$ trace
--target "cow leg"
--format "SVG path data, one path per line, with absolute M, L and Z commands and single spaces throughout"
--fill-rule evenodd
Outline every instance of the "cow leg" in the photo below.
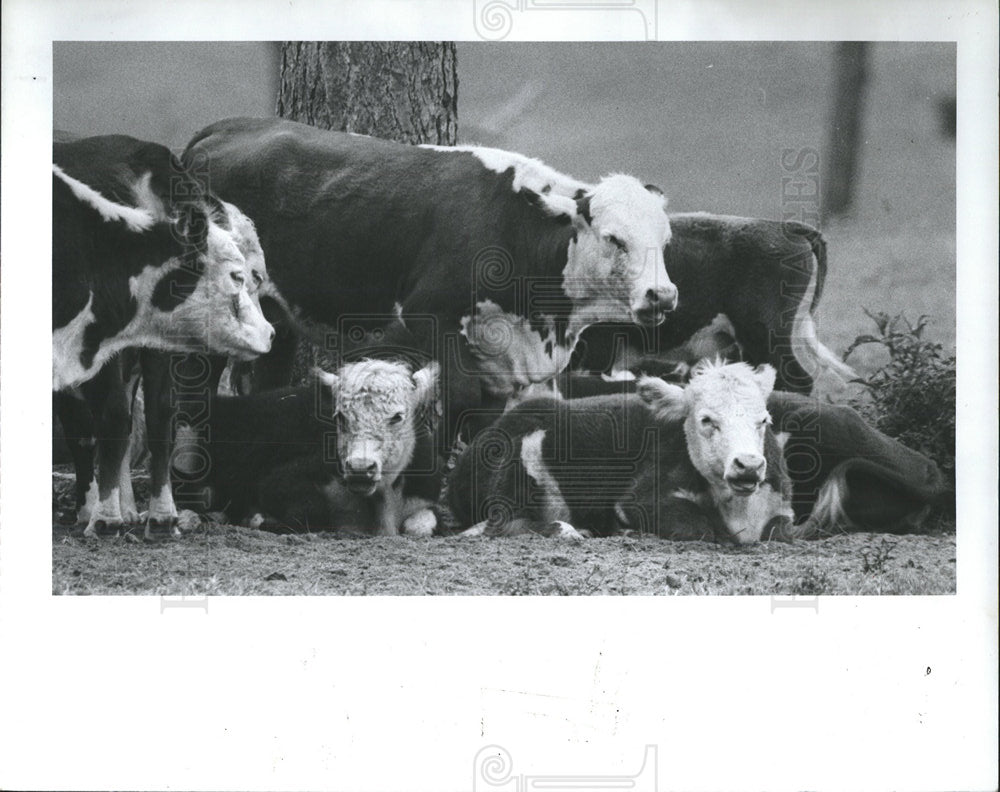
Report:
M 96 537 L 101 529 L 115 529 L 123 527 L 122 499 L 121 482 L 130 472 L 123 472 L 123 466 L 127 467 L 129 437 L 131 425 L 129 396 L 122 376 L 121 357 L 110 362 L 92 379 L 81 387 L 97 423 L 98 487 L 98 500 L 84 533 L 89 537 Z
M 379 489 L 372 497 L 375 516 L 375 534 L 381 536 L 394 536 L 399 534 L 400 513 L 402 508 L 402 496 L 396 487 L 391 485 Z
M 62 425 L 65 438 L 74 466 L 75 480 L 74 492 L 75 493 L 76 522 L 89 522 L 91 514 L 96 506 L 98 494 L 94 466 L 96 440 L 93 416 L 86 401 L 80 396 L 67 392 L 53 392 L 53 401 L 57 417 Z
M 173 422 L 174 412 L 171 405 L 170 355 L 145 349 L 141 356 L 147 437 L 150 450 L 150 501 L 145 532 L 146 539 L 150 539 L 156 529 L 166 529 L 174 536 L 179 535 L 177 510 L 173 498 L 169 466 L 173 439 Z

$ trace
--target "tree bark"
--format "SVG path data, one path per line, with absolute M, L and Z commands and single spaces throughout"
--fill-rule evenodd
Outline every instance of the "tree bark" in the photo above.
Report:
M 846 214 L 853 204 L 860 149 L 864 99 L 868 75 L 869 45 L 864 42 L 842 42 L 837 45 L 835 57 L 835 76 L 834 99 L 823 186 L 822 214 L 824 218 Z
M 363 134 L 410 144 L 454 145 L 457 141 L 457 98 L 458 84 L 456 48 L 454 42 L 283 42 L 280 46 L 280 72 L 276 111 L 278 116 L 326 129 Z M 301 338 L 297 345 L 292 373 L 293 382 L 307 381 L 314 366 L 335 367 L 338 359 Z
M 450 42 L 284 42 L 281 48 L 279 89 L 276 115 L 327 129 L 366 134 L 412 144 L 425 143 L 453 146 L 457 140 L 457 62 L 455 44 Z

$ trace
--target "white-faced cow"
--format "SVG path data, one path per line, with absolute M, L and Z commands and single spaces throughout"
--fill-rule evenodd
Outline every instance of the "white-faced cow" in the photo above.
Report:
M 669 374 L 677 360 L 669 353 L 722 313 L 728 319 L 742 353 L 742 359 L 754 365 L 769 363 L 777 370 L 777 389 L 809 394 L 816 378 L 825 371 L 840 379 L 852 379 L 856 374 L 817 339 L 815 316 L 827 274 L 826 244 L 820 231 L 799 222 L 783 222 L 697 213 L 670 215 L 672 238 L 664 252 L 667 270 L 683 296 L 676 308 L 656 329 L 643 329 L 632 326 L 605 324 L 589 327 L 577 348 L 573 367 L 606 374 L 623 370 L 661 375 Z
M 121 135 L 55 142 L 53 172 L 53 389 L 63 392 L 78 385 L 92 424 L 99 457 L 97 486 L 85 489 L 97 501 L 83 507 L 89 536 L 102 526 L 117 526 L 136 519 L 127 454 L 130 417 L 132 359 L 121 351 L 134 348 L 214 351 L 249 358 L 267 351 L 274 333 L 252 296 L 253 287 L 246 261 L 227 223 L 225 206 L 188 175 L 167 148 Z M 66 433 L 80 439 L 76 453 L 78 501 L 85 497 L 84 482 L 92 482 L 92 455 L 81 446 L 95 444 L 71 424 L 79 409 L 67 409 L 74 394 L 59 393 L 55 398 L 57 409 L 71 421 Z
M 475 439 L 462 455 L 448 479 L 448 507 L 458 522 L 493 536 L 527 532 L 576 536 L 581 529 L 604 536 L 626 528 L 654 533 L 665 538 L 724 538 L 741 544 L 790 534 L 791 524 L 790 486 L 777 440 L 771 431 L 766 401 L 774 380 L 774 370 L 765 365 L 755 370 L 741 363 L 723 366 L 701 365 L 687 390 L 651 377 L 640 381 L 638 395 L 599 397 L 569 401 L 541 398 L 518 405 Z
M 469 323 L 489 320 L 514 344 L 527 346 L 523 351 L 504 350 L 504 354 L 527 361 L 517 371 L 532 382 L 546 380 L 565 366 L 583 328 L 599 320 L 658 324 L 677 302 L 677 290 L 668 278 L 662 255 L 671 234 L 662 193 L 624 175 L 609 176 L 591 188 L 523 156 L 489 149 L 409 146 L 369 137 L 330 132 L 281 119 L 230 119 L 201 130 L 190 143 L 183 158 L 209 170 L 214 190 L 246 211 L 256 224 L 272 278 L 294 313 L 339 328 L 339 352 L 347 348 L 345 320 L 399 316 L 420 352 L 442 362 L 447 373 L 446 425 L 453 428 L 464 407 L 482 402 L 503 405 L 519 384 L 499 374 L 490 362 L 496 346 L 474 346 L 462 333 Z M 262 388 L 288 382 L 294 338 L 279 335 L 272 357 L 258 374 Z
M 255 523 L 299 529 L 348 528 L 388 535 L 400 533 L 430 535 L 436 521 L 429 507 L 436 501 L 441 482 L 440 465 L 431 438 L 439 366 L 435 362 L 414 372 L 405 364 L 396 361 L 368 360 L 344 365 L 335 373 L 318 372 L 314 385 L 268 391 L 247 396 L 212 398 L 205 424 L 178 427 L 174 464 L 178 503 L 221 510 L 234 520 L 256 519 Z

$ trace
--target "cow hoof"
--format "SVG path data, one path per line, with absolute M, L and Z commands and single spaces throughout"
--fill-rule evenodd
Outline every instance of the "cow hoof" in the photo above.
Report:
M 423 509 L 412 515 L 403 521 L 402 529 L 402 533 L 409 536 L 424 537 L 431 537 L 437 525 L 437 520 L 433 512 L 429 509 Z
M 176 523 L 177 527 L 182 533 L 193 530 L 201 525 L 201 518 L 196 511 L 188 509 L 182 509 L 176 518 Z
M 484 535 L 487 526 L 487 522 L 483 521 L 459 533 L 458 535 L 464 537 L 479 537 Z
M 112 535 L 116 536 L 125 530 L 125 526 L 121 520 L 116 518 L 97 518 L 91 520 L 84 531 L 84 536 L 88 538 L 100 538 L 101 536 Z
M 549 526 L 546 535 L 554 538 L 565 539 L 573 541 L 582 541 L 584 537 L 575 527 L 563 521 L 553 521 Z
M 151 517 L 147 520 L 144 536 L 147 541 L 154 541 L 165 538 L 178 538 L 181 534 L 178 525 L 178 517 Z

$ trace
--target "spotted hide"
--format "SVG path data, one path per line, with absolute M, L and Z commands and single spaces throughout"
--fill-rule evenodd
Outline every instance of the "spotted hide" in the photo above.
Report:
M 248 294 L 241 254 L 231 234 L 212 220 L 218 205 L 197 180 L 185 173 L 167 148 L 122 136 L 106 136 L 53 144 L 53 390 L 73 387 L 94 376 L 109 359 L 126 347 L 144 347 L 190 351 L 208 350 L 250 358 L 268 351 L 274 332 Z
M 537 399 L 520 404 L 479 435 L 461 456 L 448 480 L 448 507 L 460 524 L 491 535 L 533 532 L 547 535 L 578 536 L 580 531 L 605 536 L 626 528 L 653 533 L 665 538 L 717 538 L 743 543 L 787 535 L 791 525 L 790 490 L 777 440 L 769 428 L 765 399 L 774 375 L 768 366 L 756 372 L 745 364 L 704 368 L 700 391 L 690 393 L 657 379 L 641 380 L 639 395 L 597 397 L 573 400 Z

